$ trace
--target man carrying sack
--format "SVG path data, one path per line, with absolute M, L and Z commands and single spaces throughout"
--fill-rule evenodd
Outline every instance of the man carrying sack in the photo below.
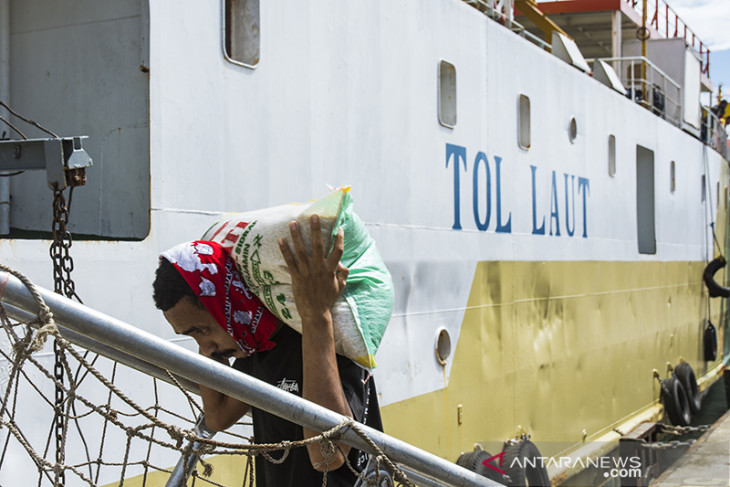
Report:
M 210 241 L 196 241 L 179 245 L 162 254 L 153 287 L 155 303 L 176 332 L 193 337 L 198 344 L 200 353 L 222 363 L 234 357 L 233 367 L 289 392 L 374 428 L 382 430 L 374 381 L 369 371 L 335 352 L 334 324 L 331 309 L 346 287 L 349 270 L 340 263 L 344 248 L 344 235 L 340 228 L 330 252 L 322 237 L 319 216 L 313 215 L 310 220 L 312 249 L 310 254 L 304 243 L 300 226 L 295 221 L 289 224 L 291 243 L 282 238 L 277 242 L 290 274 L 296 310 L 301 319 L 301 334 L 278 320 L 247 287 L 233 260 L 220 244 Z M 360 472 L 366 464 L 368 455 L 340 443 L 338 452 L 325 458 L 318 442 L 305 449 L 293 449 L 281 464 L 274 464 L 259 456 L 256 460 L 257 486 L 316 486 L 322 484 L 322 472 L 326 472 L 328 486 L 352 486 L 357 479 L 345 462 Z M 200 385 L 207 427 L 215 431 L 227 429 L 252 409 L 255 442 L 260 443 L 276 443 L 313 437 L 318 434 Z

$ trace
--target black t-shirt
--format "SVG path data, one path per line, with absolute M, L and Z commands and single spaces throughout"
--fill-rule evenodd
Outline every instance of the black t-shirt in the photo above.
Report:
M 302 393 L 302 336 L 288 326 L 282 326 L 272 339 L 277 344 L 272 350 L 256 353 L 244 359 L 237 359 L 232 366 L 243 372 L 300 397 Z M 369 372 L 361 368 L 345 357 L 337 355 L 338 368 L 343 389 L 355 420 L 382 431 L 382 425 L 374 382 Z M 322 486 L 323 474 L 313 469 L 306 447 L 292 449 L 283 464 L 273 464 L 260 455 L 256 457 L 256 487 Z M 285 440 L 294 441 L 303 439 L 302 427 L 261 410 L 252 407 L 254 438 L 257 443 L 277 443 Z M 340 469 L 328 473 L 327 487 L 352 487 L 357 479 L 347 466 L 343 465 Z M 368 455 L 353 448 L 348 455 L 349 462 L 358 472 L 364 468 L 368 459 Z M 275 452 L 273 456 L 277 459 L 279 454 Z

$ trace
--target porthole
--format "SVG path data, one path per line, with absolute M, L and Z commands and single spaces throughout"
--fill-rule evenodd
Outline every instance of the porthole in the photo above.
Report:
M 570 143 L 574 143 L 576 138 L 577 138 L 578 131 L 576 119 L 574 117 L 570 120 L 568 132 L 569 136 Z
M 451 343 L 450 336 L 447 330 L 443 327 L 438 330 L 437 335 L 436 341 L 435 348 L 436 357 L 438 361 L 442 366 L 446 365 L 448 359 L 451 353 Z

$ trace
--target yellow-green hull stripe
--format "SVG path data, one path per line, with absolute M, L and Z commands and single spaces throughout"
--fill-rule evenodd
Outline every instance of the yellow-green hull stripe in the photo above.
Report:
M 720 300 L 707 300 L 702 279 L 703 262 L 501 262 L 481 262 L 477 268 L 453 361 L 448 387 L 382 408 L 386 432 L 454 462 L 461 451 L 471 451 L 476 443 L 492 446 L 522 433 L 529 433 L 547 457 L 558 453 L 568 445 L 596 438 L 657 402 L 660 383 L 652 376 L 655 369 L 666 378 L 668 365 L 684 360 L 691 364 L 698 378 L 722 360 L 706 364 L 702 359 L 702 332 L 709 309 L 714 323 L 719 325 Z

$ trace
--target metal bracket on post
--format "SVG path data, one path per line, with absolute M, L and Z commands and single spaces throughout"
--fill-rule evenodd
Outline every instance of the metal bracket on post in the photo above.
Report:
M 69 186 L 79 186 L 86 183 L 85 168 L 92 166 L 92 159 L 82 147 L 82 140 L 88 138 L 85 136 L 76 137 L 12 140 L 0 140 L 0 171 L 15 171 L 42 170 L 46 171 L 49 188 L 57 190 L 62 190 Z

